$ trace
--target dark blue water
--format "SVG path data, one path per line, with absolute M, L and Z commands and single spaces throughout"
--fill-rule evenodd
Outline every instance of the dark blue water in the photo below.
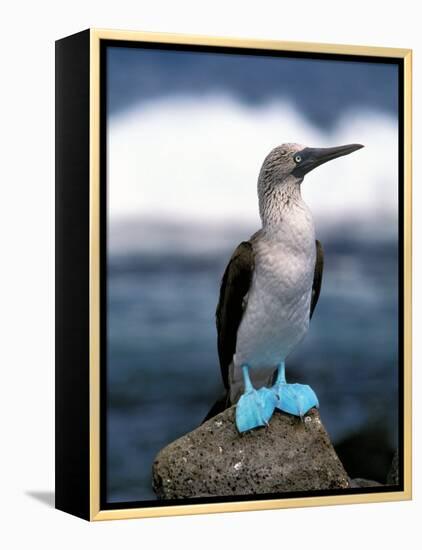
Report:
M 222 388 L 217 357 L 214 317 L 220 279 L 232 249 L 226 248 L 205 254 L 162 251 L 158 253 L 145 252 L 112 254 L 109 261 L 108 342 L 108 501 L 118 502 L 156 498 L 151 488 L 151 468 L 155 455 L 163 446 L 198 426 Z M 319 395 L 322 419 L 334 443 L 370 424 L 388 432 L 393 448 L 397 435 L 397 379 L 398 375 L 397 302 L 397 248 L 395 242 L 372 242 L 366 238 L 337 238 L 332 235 L 324 240 L 325 267 L 322 291 L 307 337 L 287 362 L 288 380 L 310 383 Z

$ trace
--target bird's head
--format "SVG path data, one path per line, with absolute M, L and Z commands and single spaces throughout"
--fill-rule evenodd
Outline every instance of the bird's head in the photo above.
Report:
M 294 143 L 286 143 L 276 147 L 268 154 L 263 163 L 258 180 L 258 194 L 260 202 L 261 215 L 263 214 L 262 209 L 268 201 L 276 200 L 282 204 L 288 204 L 295 195 L 300 196 L 300 186 L 306 174 L 315 168 L 331 160 L 351 153 L 363 147 L 361 144 L 352 144 L 326 148 L 313 148 Z

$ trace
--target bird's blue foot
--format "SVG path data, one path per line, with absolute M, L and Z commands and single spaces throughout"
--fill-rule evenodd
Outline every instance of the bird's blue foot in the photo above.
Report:
M 290 384 L 286 383 L 285 372 L 285 367 L 284 362 L 279 365 L 277 379 L 274 385 L 271 389 L 277 397 L 277 401 L 276 408 L 293 415 L 303 417 L 310 409 L 315 407 L 318 408 L 319 406 L 318 398 L 312 388 L 308 385 L 296 384 L 298 383 Z
M 238 401 L 236 408 L 236 425 L 239 432 L 244 432 L 262 426 L 267 425 L 273 413 L 278 401 L 276 394 L 270 389 L 263 387 L 258 390 L 254 389 L 251 382 L 248 371 L 249 367 L 245 364 L 242 368 L 244 380 L 245 392 Z

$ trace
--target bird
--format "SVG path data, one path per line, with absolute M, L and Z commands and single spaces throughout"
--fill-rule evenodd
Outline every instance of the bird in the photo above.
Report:
M 266 157 L 259 172 L 257 188 L 261 228 L 246 241 L 241 242 L 234 250 L 222 277 L 216 314 L 217 341 L 218 353 L 225 394 L 211 408 L 204 421 L 235 404 L 235 419 L 237 430 L 241 433 L 267 425 L 276 409 L 302 418 L 312 407 L 319 407 L 319 401 L 313 389 L 307 384 L 286 383 L 285 360 L 305 336 L 320 295 L 322 281 L 324 257 L 322 245 L 316 238 L 313 217 L 301 194 L 301 186 L 306 175 L 318 166 L 362 148 L 362 144 L 351 144 L 333 147 L 315 148 L 295 143 L 285 143 L 272 149 Z

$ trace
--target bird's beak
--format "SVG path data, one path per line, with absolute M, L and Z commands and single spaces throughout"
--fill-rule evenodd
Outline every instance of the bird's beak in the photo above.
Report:
M 302 178 L 309 172 L 315 168 L 329 161 L 342 156 L 347 155 L 363 147 L 361 144 L 350 144 L 346 145 L 328 148 L 306 148 L 298 152 L 295 156 L 295 161 L 297 164 L 292 173 L 294 176 Z

